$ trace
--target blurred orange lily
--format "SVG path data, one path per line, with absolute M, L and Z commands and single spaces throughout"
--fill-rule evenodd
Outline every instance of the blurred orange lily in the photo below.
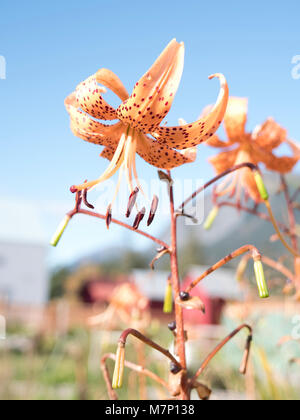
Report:
M 274 155 L 273 151 L 284 142 L 290 143 L 287 137 L 287 131 L 279 125 L 271 118 L 267 119 L 262 125 L 257 127 L 252 133 L 247 133 L 245 128 L 247 120 L 248 102 L 247 98 L 239 98 L 233 97 L 229 99 L 227 111 L 224 120 L 225 130 L 228 138 L 227 142 L 221 141 L 217 135 L 214 136 L 206 143 L 213 147 L 226 149 L 211 159 L 209 159 L 218 174 L 229 169 L 235 165 L 247 162 L 255 164 L 263 163 L 267 169 L 279 172 L 283 174 L 291 171 L 299 159 L 299 152 L 298 156 L 293 149 L 294 156 L 290 157 L 286 156 L 282 157 L 278 157 Z M 259 193 L 252 173 L 250 169 L 246 168 L 238 172 L 230 175 L 217 187 L 216 194 L 220 196 L 228 194 L 232 196 L 236 195 L 239 201 L 243 187 L 248 195 L 257 203 L 261 201 L 261 197 Z
M 160 126 L 161 121 L 165 118 L 170 109 L 182 75 L 184 60 L 184 44 L 172 40 L 153 65 L 136 84 L 130 97 L 120 79 L 113 73 L 106 69 L 102 69 L 85 81 L 79 84 L 74 93 L 67 97 L 65 104 L 71 119 L 71 129 L 76 136 L 95 144 L 105 146 L 101 156 L 110 160 L 110 164 L 104 173 L 96 180 L 71 187 L 73 192 L 91 188 L 113 176 L 120 169 L 120 176 L 117 191 L 120 186 L 123 171 L 125 172 L 130 191 L 134 191 L 133 182 L 133 176 L 138 187 L 139 185 L 135 161 L 137 152 L 146 161 L 156 167 L 169 170 L 183 164 L 193 162 L 196 157 L 196 146 L 202 142 L 211 138 L 220 125 L 225 114 L 228 100 L 228 87 L 225 77 L 220 74 L 215 74 L 209 78 L 217 77 L 220 81 L 221 87 L 218 99 L 212 111 L 205 117 L 191 124 L 175 127 Z M 108 104 L 101 95 L 105 90 L 97 84 L 103 85 L 111 90 L 123 101 L 116 110 Z M 118 120 L 117 124 L 105 125 L 97 120 Z

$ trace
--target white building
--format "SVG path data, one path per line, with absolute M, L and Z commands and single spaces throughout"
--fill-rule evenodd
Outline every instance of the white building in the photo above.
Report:
M 37 245 L 22 243 L 4 242 L 0 242 L 0 301 L 4 301 L 10 304 L 31 305 L 43 305 L 48 301 L 49 283 L 49 278 L 46 263 L 46 247 L 42 245 Z

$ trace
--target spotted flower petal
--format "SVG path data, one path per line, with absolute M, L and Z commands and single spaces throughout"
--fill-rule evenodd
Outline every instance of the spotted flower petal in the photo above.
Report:
M 235 150 L 222 152 L 215 156 L 210 158 L 209 161 L 213 166 L 214 167 L 217 174 L 219 174 L 229 169 L 233 166 L 234 166 L 238 155 L 239 150 L 237 149 Z
M 230 145 L 230 143 L 222 141 L 219 137 L 218 135 L 215 135 L 210 138 L 210 139 L 205 142 L 205 145 L 216 148 L 224 148 Z
M 289 145 L 292 150 L 295 157 L 297 157 L 298 160 L 300 160 L 300 144 L 294 140 L 287 138 L 286 141 L 288 145 Z
M 256 145 L 253 145 L 254 153 L 257 159 L 263 163 L 264 163 L 267 169 L 275 171 L 282 173 L 287 173 L 291 171 L 297 163 L 299 161 L 299 157 L 286 157 L 288 156 L 278 157 L 272 153 L 264 150 Z
M 104 158 L 110 161 L 111 161 L 114 155 L 116 149 L 114 149 L 111 147 L 105 147 L 102 152 L 101 151 L 100 157 Z
M 248 99 L 244 98 L 230 97 L 227 109 L 224 120 L 225 129 L 228 137 L 231 141 L 239 142 L 243 137 L 245 133 L 245 129 L 247 120 L 248 104 Z
M 169 127 L 158 127 L 152 134 L 160 144 L 166 144 L 170 147 L 177 149 L 185 149 L 196 146 L 202 142 L 207 140 L 213 136 L 219 127 L 225 114 L 229 96 L 228 87 L 225 77 L 221 74 L 217 74 L 210 77 L 211 78 L 217 77 L 220 79 L 221 89 L 216 104 L 208 115 L 191 124 L 183 125 L 185 126 Z
M 184 47 L 183 42 L 179 44 L 176 40 L 172 40 L 153 65 L 136 84 L 134 89 L 130 98 L 122 103 L 117 111 L 119 119 L 126 123 L 130 124 L 132 128 L 137 128 L 147 133 L 153 131 L 160 123 L 170 109 L 182 75 L 184 59 Z
M 92 118 L 76 107 L 77 102 L 75 94 L 72 94 L 66 98 L 65 103 L 66 108 L 70 116 L 71 124 L 71 129 L 74 135 L 84 140 L 95 144 L 107 146 L 112 146 L 116 147 L 120 139 L 122 134 L 125 130 L 124 126 L 121 122 L 111 125 L 105 125 L 99 122 L 92 119 Z
M 196 157 L 196 149 L 194 148 L 188 149 L 182 153 L 179 152 L 170 148 L 166 145 L 162 145 L 153 139 L 147 136 L 142 133 L 138 133 L 139 136 L 137 144 L 137 153 L 146 161 L 152 165 L 158 168 L 165 169 L 172 169 L 180 166 L 187 163 L 191 163 L 195 161 Z
M 236 142 L 233 141 L 233 142 L 229 140 L 226 142 L 220 139 L 218 135 L 217 136 L 216 134 L 211 137 L 205 142 L 205 145 L 208 146 L 216 148 L 224 148 L 232 145 Z M 213 105 L 210 105 L 206 106 L 200 115 L 199 118 L 206 117 L 212 111 L 213 107 Z
M 96 81 L 100 84 L 106 87 L 116 94 L 122 101 L 128 99 L 129 95 L 126 89 L 121 81 L 118 76 L 108 69 L 102 68 L 96 74 Z
M 255 130 L 254 129 L 253 138 L 257 144 L 265 150 L 271 151 L 285 141 L 287 137 L 287 131 L 278 124 L 270 117 L 264 124 L 260 126 Z
M 75 92 L 76 101 L 79 108 L 90 115 L 95 118 L 106 120 L 113 120 L 118 118 L 117 115 L 116 110 L 112 107 L 105 101 L 101 95 L 105 90 L 99 86 L 96 79 L 96 75 L 92 75 L 87 79 L 83 82 L 78 85 Z

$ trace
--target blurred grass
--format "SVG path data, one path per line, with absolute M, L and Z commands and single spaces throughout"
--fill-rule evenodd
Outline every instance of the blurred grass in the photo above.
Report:
M 96 400 L 108 398 L 107 392 L 100 368 L 100 356 L 107 352 L 116 352 L 115 334 L 110 342 L 105 342 L 105 336 L 82 328 L 74 328 L 63 335 L 35 333 L 15 325 L 10 327 L 8 331 L 8 338 L 17 336 L 26 337 L 31 345 L 29 349 L 24 350 L 17 348 L 6 350 L 0 347 L 0 400 Z M 300 400 L 299 389 L 295 389 L 289 381 L 288 370 L 284 376 L 275 373 L 273 362 L 268 359 L 270 353 L 264 350 L 259 341 L 255 344 L 252 358 L 254 374 L 247 379 L 239 374 L 238 369 L 245 337 L 241 336 L 222 351 L 213 361 L 201 379 L 205 383 L 215 390 L 226 391 L 229 395 L 239 395 L 244 399 L 249 393 L 249 378 L 250 384 L 254 390 L 256 399 L 271 400 Z M 124 387 L 118 392 L 120 399 L 139 399 L 139 385 L 137 373 L 131 373 L 125 368 Z M 159 357 L 152 350 L 146 350 L 147 358 L 150 362 L 149 368 L 162 377 L 166 379 L 168 374 L 168 363 Z M 165 327 L 154 323 L 150 329 L 149 335 L 162 345 L 168 348 L 172 341 L 171 334 L 167 332 Z M 152 382 L 147 378 L 148 398 L 157 399 L 166 397 L 160 389 L 155 389 Z M 197 358 L 193 357 L 193 369 L 203 360 L 208 351 L 198 343 L 196 351 Z M 134 344 L 134 339 L 130 339 L 126 352 L 127 359 L 136 363 L 136 348 Z M 114 362 L 108 360 L 108 365 L 112 376 Z M 287 363 L 286 359 L 282 360 L 282 364 Z M 293 372 L 298 369 L 295 365 Z
M 7 350 L 0 349 L 0 400 L 7 400 L 96 400 L 108 398 L 107 392 L 100 368 L 100 349 L 102 345 L 102 353 L 116 351 L 116 344 L 98 343 L 99 350 L 97 357 L 90 361 L 92 351 L 91 338 L 92 333 L 79 328 L 73 329 L 63 336 L 57 337 L 49 334 L 43 335 L 39 334 L 34 336 L 31 331 L 27 331 L 22 328 L 13 327 L 8 333 L 8 337 L 18 334 L 29 337 L 33 344 L 33 348 L 24 352 L 19 349 Z M 139 399 L 137 373 L 131 373 L 125 368 L 124 386 L 118 393 L 121 399 Z M 150 364 L 150 368 L 159 375 L 163 376 L 167 374 L 168 364 L 156 362 Z M 126 351 L 127 359 L 135 362 L 136 350 L 130 342 Z M 109 360 L 108 365 L 112 376 L 114 362 Z M 160 340 L 164 345 L 168 345 L 168 340 Z M 147 385 L 152 386 L 151 382 L 147 380 Z

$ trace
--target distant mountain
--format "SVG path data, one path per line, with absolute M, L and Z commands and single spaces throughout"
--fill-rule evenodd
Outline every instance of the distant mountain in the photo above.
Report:
M 285 249 L 279 241 L 275 242 L 270 242 L 270 238 L 275 232 L 271 224 L 252 215 L 244 212 L 239 212 L 235 209 L 231 207 L 222 207 L 210 231 L 204 230 L 203 225 L 189 226 L 185 226 L 185 219 L 181 218 L 178 225 L 179 249 L 185 247 L 189 241 L 189 237 L 197 238 L 198 242 L 204 246 L 205 250 L 205 254 L 206 264 L 212 264 L 226 255 L 230 252 L 246 244 L 251 244 L 255 246 L 265 254 L 271 256 L 275 259 L 285 253 Z M 268 172 L 264 177 L 269 192 L 270 192 L 272 208 L 278 221 L 288 224 L 286 208 L 286 204 L 282 194 L 276 195 L 280 185 L 279 177 Z M 292 190 L 300 185 L 300 176 L 289 176 L 288 182 Z M 204 205 L 206 217 L 213 206 L 209 195 L 207 196 Z M 261 212 L 267 212 L 263 203 L 258 210 Z M 300 224 L 300 212 L 298 211 L 296 215 L 298 224 Z M 249 208 L 252 203 L 249 202 Z
M 285 249 L 279 241 L 271 243 L 269 239 L 275 233 L 273 226 L 269 223 L 249 214 L 243 212 L 239 212 L 235 209 L 230 207 L 222 207 L 210 231 L 204 231 L 203 225 L 186 225 L 186 218 L 179 218 L 178 223 L 178 243 L 180 254 L 184 254 L 186 250 L 189 255 L 193 265 L 198 264 L 211 265 L 231 252 L 240 247 L 247 244 L 251 244 L 255 246 L 266 255 L 276 259 L 285 253 Z M 79 265 L 88 264 L 104 264 L 113 261 L 122 263 L 127 258 L 130 263 L 134 263 L 137 253 L 126 250 L 122 247 L 113 247 L 100 252 L 96 251 L 82 258 L 74 263 L 71 268 L 76 269 Z M 265 173 L 264 178 L 271 197 L 272 208 L 278 221 L 287 223 L 286 203 L 282 195 L 275 195 L 279 188 L 280 182 L 279 177 L 273 173 Z M 300 177 L 296 175 L 292 175 L 287 178 L 288 182 L 292 189 L 297 188 L 300 184 Z M 204 214 L 207 216 L 212 207 L 211 197 L 209 193 L 205 196 L 204 205 Z M 169 242 L 169 229 L 163 233 L 162 238 Z M 146 254 L 148 258 L 153 255 L 153 245 Z M 141 256 L 139 263 L 142 268 L 145 255 Z M 262 212 L 267 212 L 263 204 L 258 209 Z M 300 213 L 298 210 L 297 215 L 297 221 L 300 225 Z M 254 204 L 249 201 L 249 206 Z M 185 211 L 189 212 L 188 207 Z M 159 263 L 158 267 L 162 268 Z M 236 265 L 235 261 L 232 265 Z

